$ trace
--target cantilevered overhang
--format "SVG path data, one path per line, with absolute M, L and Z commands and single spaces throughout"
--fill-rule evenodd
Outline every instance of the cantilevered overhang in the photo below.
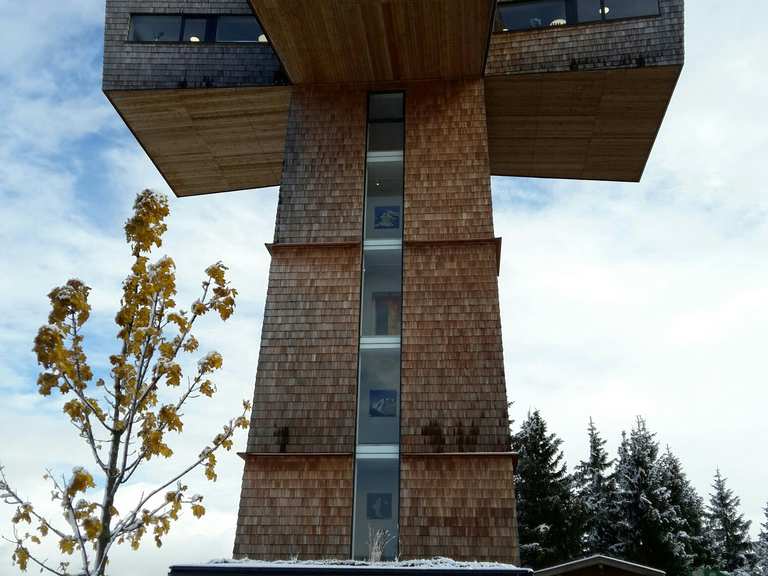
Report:
M 281 178 L 291 87 L 287 86 L 156 90 L 118 90 L 105 93 L 177 196 L 185 196 L 279 185 Z
M 616 20 L 545 26 L 522 31 L 496 32 L 492 35 L 485 72 L 487 119 L 491 173 L 495 175 L 530 177 L 633 181 L 640 180 L 684 63 L 684 0 L 658 0 L 658 13 Z
M 491 77 L 486 79 L 486 101 L 490 164 L 491 174 L 506 176 L 632 181 L 640 180 L 679 76 L 682 66 L 663 66 L 583 72 L 555 72 Z
M 252 5 L 293 84 L 404 81 L 430 79 L 447 79 L 482 76 L 495 6 L 495 0 L 250 0 Z

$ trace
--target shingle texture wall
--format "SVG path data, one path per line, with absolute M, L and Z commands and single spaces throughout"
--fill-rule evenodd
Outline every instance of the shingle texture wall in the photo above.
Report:
M 660 16 L 564 27 L 554 27 L 521 32 L 493 34 L 486 69 L 486 75 L 495 75 L 578 70 L 601 70 L 615 68 L 629 68 L 643 65 L 648 66 L 681 65 L 684 59 L 684 0 L 660 0 Z
M 450 240 L 492 237 L 493 229 L 484 94 L 482 80 L 462 82 L 415 84 L 408 90 L 406 99 L 405 228 L 406 240 Z
M 360 246 L 351 247 L 274 248 L 270 272 L 248 447 L 248 452 L 313 452 L 353 452 L 354 439 L 360 276 Z
M 103 90 L 156 89 L 250 86 L 281 84 L 286 82 L 280 63 L 272 47 L 267 44 L 193 44 L 171 43 L 144 44 L 127 42 L 131 13 L 204 14 L 253 14 L 248 0 L 106 0 Z
M 403 559 L 443 556 L 461 560 L 483 560 L 515 563 L 519 562 L 512 457 L 467 456 L 404 456 L 401 461 L 400 555 Z
M 286 243 L 332 242 L 359 241 L 361 237 L 365 157 L 365 145 L 367 92 L 360 89 L 324 87 L 296 87 L 293 94 L 287 133 L 283 175 L 278 208 L 275 241 Z
M 351 526 L 353 491 L 353 456 L 333 456 L 311 457 L 286 456 L 266 457 L 261 456 L 256 458 L 249 457 L 246 461 L 242 487 L 234 553 L 235 558 L 281 559 L 286 560 L 295 555 L 302 559 L 325 558 L 348 558 L 351 546 Z
M 420 244 L 407 246 L 404 259 L 404 286 L 402 359 L 401 448 L 403 452 L 450 452 L 509 451 L 508 422 L 496 270 L 496 245 L 492 242 L 464 244 Z

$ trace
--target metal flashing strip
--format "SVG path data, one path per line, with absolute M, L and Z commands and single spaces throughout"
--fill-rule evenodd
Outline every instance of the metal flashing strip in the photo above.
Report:
M 349 458 L 354 456 L 354 452 L 237 452 L 237 455 L 244 460 L 250 459 L 263 458 L 299 457 L 302 458 L 321 457 L 325 458 L 330 457 L 345 457 Z
M 360 337 L 360 349 L 364 350 L 399 349 L 401 345 L 401 338 L 398 336 L 384 336 L 380 337 Z
M 366 251 L 387 250 L 400 249 L 402 246 L 402 241 L 399 239 L 384 239 L 380 240 L 365 240 L 364 244 L 364 248 Z

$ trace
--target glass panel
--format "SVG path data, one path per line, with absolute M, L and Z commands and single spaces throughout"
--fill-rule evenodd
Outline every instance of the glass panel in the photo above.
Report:
M 605 0 L 605 15 L 607 20 L 641 16 L 659 15 L 659 11 L 658 0 Z
M 368 133 L 368 152 L 395 152 L 402 153 L 404 145 L 404 124 L 401 122 L 385 122 L 381 123 L 373 123 L 369 124 Z
M 399 402 L 400 366 L 400 349 L 386 349 L 384 350 L 360 350 L 360 380 L 358 410 L 358 429 L 357 440 L 358 444 L 384 444 L 397 445 L 399 441 Z
M 362 319 L 362 336 L 400 336 L 401 308 L 402 249 L 394 249 L 374 250 L 366 249 L 364 256 L 363 272 Z
M 206 32 L 207 18 L 186 18 L 184 21 L 183 41 L 188 42 L 204 42 L 206 39 Z
M 383 547 L 382 560 L 394 560 L 397 555 L 399 492 L 399 462 L 397 458 L 386 458 L 384 459 L 357 459 L 356 471 L 355 500 L 353 546 L 353 555 L 355 559 L 371 559 L 370 550 L 377 540 Z
M 248 15 L 228 15 L 228 16 L 218 16 L 216 39 L 217 42 L 266 42 L 267 40 L 256 18 Z
M 131 26 L 129 36 L 129 41 L 144 42 L 177 42 L 180 40 L 181 24 L 181 16 L 159 15 L 133 15 L 131 21 Z
M 601 11 L 601 0 L 577 0 L 576 5 L 576 13 L 572 19 L 577 22 L 590 22 L 602 20 Z
M 552 26 L 563 25 L 567 23 L 565 0 L 542 0 L 526 2 L 508 2 L 499 5 L 499 10 L 505 30 L 522 30 Z
M 367 169 L 365 235 L 366 240 L 393 239 L 402 239 L 403 173 L 403 160 L 399 158 L 383 158 L 378 160 L 369 160 Z
M 369 105 L 369 121 L 386 120 L 400 120 L 404 118 L 403 103 L 403 93 L 386 93 L 384 94 L 374 94 L 370 96 Z

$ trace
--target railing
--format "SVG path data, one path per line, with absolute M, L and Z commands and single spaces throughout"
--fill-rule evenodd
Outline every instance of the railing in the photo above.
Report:
M 496 29 L 503 32 L 525 30 L 604 21 L 609 21 L 629 18 L 659 15 L 659 0 L 500 0 L 498 7 L 498 20 Z

